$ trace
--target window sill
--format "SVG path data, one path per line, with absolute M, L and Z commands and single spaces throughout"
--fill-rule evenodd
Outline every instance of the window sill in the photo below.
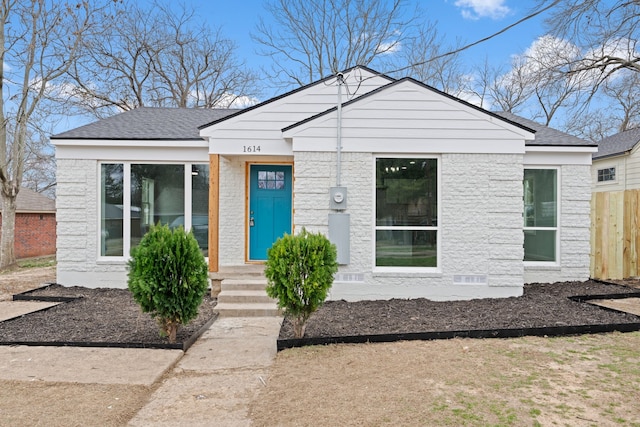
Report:
M 123 257 L 101 257 L 97 259 L 96 264 L 101 265 L 116 265 L 125 264 L 128 260 Z
M 525 260 L 524 265 L 525 270 L 530 269 L 546 270 L 551 271 L 555 271 L 553 270 L 560 271 L 561 267 L 559 263 L 542 262 L 528 261 L 527 263 Z

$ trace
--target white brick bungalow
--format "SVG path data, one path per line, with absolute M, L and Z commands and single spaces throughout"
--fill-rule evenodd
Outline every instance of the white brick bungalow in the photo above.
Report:
M 54 136 L 58 168 L 58 282 L 65 285 L 126 287 L 126 256 L 151 223 L 159 221 L 193 228 L 213 272 L 264 261 L 267 247 L 284 232 L 295 232 L 303 228 L 328 234 L 338 247 L 340 267 L 329 298 L 353 300 L 423 297 L 440 300 L 520 296 L 524 283 L 584 280 L 589 276 L 589 216 L 591 155 L 597 148 L 576 138 L 513 115 L 490 113 L 411 79 L 394 80 L 361 66 L 344 72 L 343 85 L 335 75 L 244 110 L 200 110 L 141 108 Z M 337 109 L 339 85 L 343 104 Z

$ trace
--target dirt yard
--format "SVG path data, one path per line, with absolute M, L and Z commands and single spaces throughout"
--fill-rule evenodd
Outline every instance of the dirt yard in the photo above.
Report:
M 0 272 L 0 301 L 6 301 L 11 300 L 13 295 L 19 293 L 34 289 L 41 286 L 46 283 L 55 282 L 56 276 L 56 268 L 54 264 L 50 266 L 28 267 L 15 267 Z
M 253 402 L 251 416 L 255 426 L 540 426 L 640 426 L 640 333 L 609 334 L 554 338 L 529 337 L 514 339 L 462 339 L 371 344 L 318 346 L 286 350 L 278 354 L 266 386 Z
M 0 381 L 0 426 L 82 426 L 87 425 L 124 426 L 146 402 L 153 389 L 148 387 L 138 386 L 35 382 Z M 48 282 L 55 282 L 55 266 L 27 268 L 16 267 L 0 273 L 0 301 L 9 301 L 14 294 L 37 288 Z
M 286 350 L 278 354 L 265 387 L 252 403 L 250 415 L 255 426 L 334 426 L 404 425 L 473 426 L 571 425 L 586 426 L 640 426 L 640 333 L 614 334 L 554 338 L 489 339 L 485 340 L 460 339 L 422 342 L 418 341 L 383 344 L 337 345 Z M 111 385 L 0 381 L 0 426 L 68 426 L 93 425 L 124 426 L 145 403 L 155 387 Z M 54 279 L 55 267 L 38 267 L 0 273 L 0 297 L 7 300 L 14 293 L 34 288 Z

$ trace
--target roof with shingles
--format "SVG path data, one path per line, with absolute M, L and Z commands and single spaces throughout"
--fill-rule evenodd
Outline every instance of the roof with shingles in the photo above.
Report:
M 633 149 L 640 140 L 640 127 L 618 133 L 603 139 L 598 144 L 598 152 L 593 154 L 593 159 L 597 159 L 614 156 L 625 153 Z
M 28 188 L 22 187 L 18 193 L 16 200 L 16 212 L 29 212 L 42 213 L 55 212 L 56 210 L 55 201 L 43 195 Z M 4 204 L 4 200 L 2 200 L 2 204 Z
M 588 141 L 536 122 L 516 115 L 508 112 L 496 112 L 494 113 L 508 120 L 518 123 L 535 131 L 535 140 L 531 141 L 526 141 L 526 145 L 533 146 L 551 146 L 555 145 L 560 146 L 596 146 L 597 144 Z
M 238 109 L 209 109 L 141 107 L 52 136 L 51 139 L 95 139 L 118 140 L 202 140 L 198 127 L 235 113 L 239 111 Z
M 245 110 L 231 109 L 202 109 L 142 107 L 52 136 L 51 140 L 76 139 L 113 140 L 202 140 L 199 129 L 215 122 L 237 114 Z M 597 146 L 592 143 L 552 128 L 507 112 L 491 112 L 474 107 L 520 126 L 535 131 L 535 141 L 526 141 L 526 145 L 539 146 Z

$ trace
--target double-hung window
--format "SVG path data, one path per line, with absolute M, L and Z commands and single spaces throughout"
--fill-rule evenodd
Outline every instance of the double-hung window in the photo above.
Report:
M 99 256 L 104 257 L 122 257 L 128 255 L 130 248 L 136 246 L 152 224 L 168 224 L 171 229 L 181 227 L 192 230 L 205 257 L 208 246 L 208 207 L 209 169 L 208 164 L 154 164 L 102 163 L 100 167 L 100 241 Z
M 523 193 L 524 205 L 524 261 L 545 262 L 557 262 L 558 240 L 558 169 L 532 169 L 524 169 Z
M 437 267 L 439 230 L 438 219 L 438 158 L 376 158 L 376 184 L 375 267 Z

